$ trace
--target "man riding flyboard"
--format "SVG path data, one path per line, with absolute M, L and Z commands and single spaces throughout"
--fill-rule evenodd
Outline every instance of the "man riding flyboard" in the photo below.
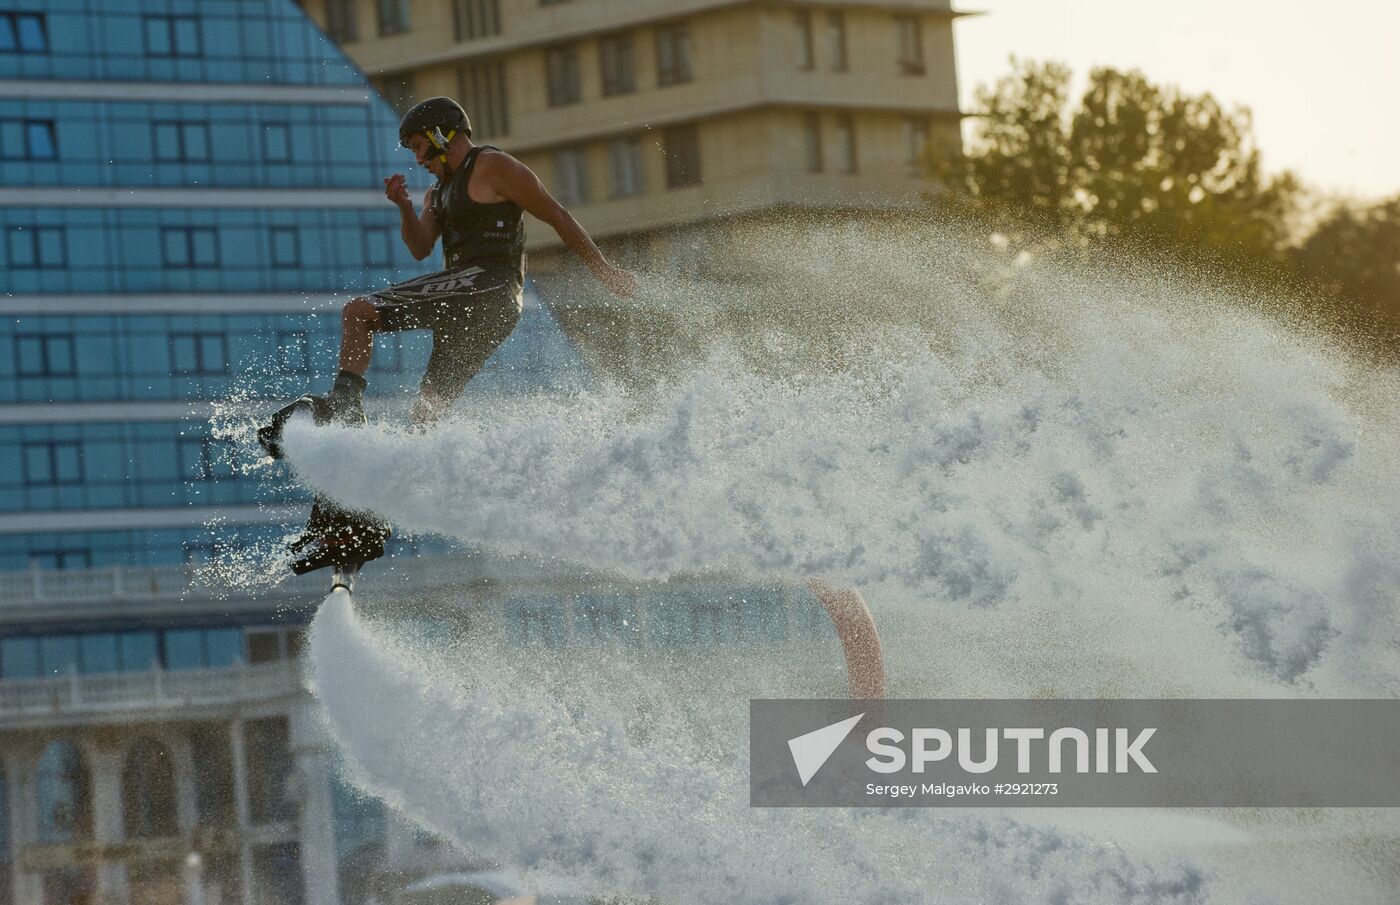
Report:
M 353 300 L 343 307 L 340 370 L 328 395 L 306 395 L 276 413 L 258 433 L 259 442 L 273 458 L 282 458 L 281 435 L 288 418 L 306 411 L 319 424 L 365 425 L 363 398 L 375 331 L 433 330 L 433 348 L 411 416 L 417 426 L 433 424 L 463 392 L 466 384 L 513 330 L 520 315 L 525 272 L 523 210 L 547 224 L 609 290 L 620 297 L 631 297 L 637 285 L 632 275 L 610 264 L 571 214 L 552 197 L 529 168 L 494 146 L 472 144 L 470 121 L 461 106 L 448 97 L 434 97 L 417 104 L 403 116 L 398 139 L 438 181 L 425 195 L 421 214 L 416 211 L 401 173 L 384 179 L 386 197 L 400 209 L 401 238 L 416 260 L 426 259 L 441 236 L 446 268 Z M 361 564 L 382 556 L 390 530 L 386 522 L 370 514 L 345 510 L 318 494 L 305 532 L 289 546 L 296 558 L 291 567 L 297 575 L 334 564 L 339 584 Z

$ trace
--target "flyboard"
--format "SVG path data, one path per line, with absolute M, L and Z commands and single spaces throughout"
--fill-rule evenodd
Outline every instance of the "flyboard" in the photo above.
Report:
M 344 509 L 328 498 L 317 493 L 305 532 L 288 546 L 294 557 L 290 569 L 298 575 L 324 568 L 332 569 L 332 590 L 352 591 L 357 574 L 364 564 L 382 556 L 391 531 L 387 522 L 370 513 Z M 309 418 L 318 426 L 334 421 L 329 402 L 324 397 L 305 395 L 274 414 L 269 424 L 258 430 L 258 441 L 273 459 L 282 459 L 282 433 L 287 423 L 294 419 Z
M 305 533 L 289 547 L 296 558 L 290 567 L 297 575 L 329 567 L 332 576 L 329 600 L 343 593 L 353 602 L 355 579 L 364 564 L 382 556 L 390 531 L 388 524 L 373 514 L 346 510 L 318 494 Z M 857 700 L 883 700 L 886 690 L 886 676 L 880 640 L 869 607 L 857 591 L 814 579 L 807 584 L 830 618 L 840 642 L 845 660 L 850 698 Z M 303 396 L 274 414 L 269 424 L 258 431 L 259 442 L 274 459 L 282 459 L 281 436 L 286 424 L 294 418 L 310 417 L 315 424 L 326 424 L 334 420 L 328 402 L 320 396 Z

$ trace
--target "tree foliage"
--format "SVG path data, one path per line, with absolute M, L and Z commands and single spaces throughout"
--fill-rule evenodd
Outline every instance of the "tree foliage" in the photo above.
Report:
M 1270 181 L 1262 175 L 1248 110 L 1228 110 L 1209 94 L 1194 95 L 1151 83 L 1141 72 L 1099 68 L 1090 72 L 1086 90 L 1075 105 L 1070 102 L 1071 71 L 1060 63 L 1013 62 L 1013 73 L 977 94 L 979 125 L 965 156 L 942 165 L 939 173 L 946 188 L 942 200 L 953 208 L 1008 229 L 1033 227 L 1077 244 L 1112 241 L 1201 258 L 1251 272 L 1283 263 L 1289 213 L 1298 185 L 1288 174 Z
M 1350 301 L 1358 313 L 1385 319 L 1393 333 L 1400 324 L 1400 196 L 1369 206 L 1344 206 L 1323 222 L 1296 252 L 1298 264 L 1332 296 Z

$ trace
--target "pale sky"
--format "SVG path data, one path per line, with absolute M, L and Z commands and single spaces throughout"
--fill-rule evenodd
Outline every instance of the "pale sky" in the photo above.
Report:
M 1069 64 L 1077 76 L 1076 96 L 1091 65 L 1142 69 L 1155 82 L 1174 83 L 1191 92 L 1209 91 L 1227 105 L 1250 106 L 1254 115 L 1254 131 L 1267 172 L 1290 168 L 1312 187 L 1365 199 L 1400 194 L 1400 0 L 1067 0 L 953 0 L 955 8 L 985 14 L 958 20 L 955 29 L 962 106 L 971 110 L 973 88 L 1008 73 L 1010 55 L 1037 60 L 1055 59 Z

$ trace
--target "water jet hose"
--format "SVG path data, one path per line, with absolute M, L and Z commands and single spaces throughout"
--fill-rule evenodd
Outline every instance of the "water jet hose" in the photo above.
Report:
M 855 700 L 876 700 L 884 698 L 886 690 L 886 676 L 880 641 L 871 612 L 861 595 L 855 589 L 842 589 L 820 580 L 814 579 L 808 582 L 808 587 L 817 598 L 830 617 L 842 646 L 846 662 L 850 697 Z

